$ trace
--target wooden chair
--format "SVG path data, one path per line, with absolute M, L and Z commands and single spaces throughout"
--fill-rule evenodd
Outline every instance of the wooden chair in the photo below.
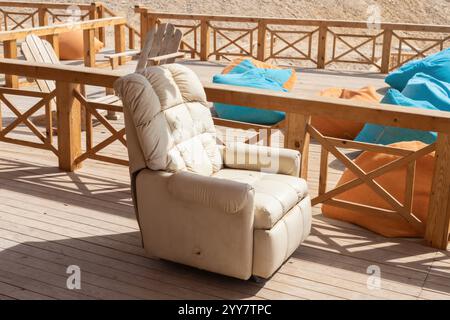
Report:
M 59 64 L 61 63 L 54 50 L 49 42 L 31 34 L 27 36 L 21 47 L 22 52 L 26 60 L 32 62 Z M 77 97 L 88 112 L 87 117 L 85 112 L 82 113 L 83 121 L 83 129 L 89 128 L 92 124 L 90 118 L 91 113 L 95 114 L 98 119 L 98 116 L 102 117 L 96 110 L 101 109 L 111 112 L 122 105 L 120 98 L 111 94 L 94 99 L 86 99 L 83 95 L 79 94 Z M 35 79 L 35 80 L 41 92 L 52 92 L 56 87 L 55 82 L 50 80 Z M 33 122 L 38 125 L 43 125 L 44 118 L 38 116 L 33 119 Z M 56 119 L 56 111 L 52 111 L 52 119 Z M 99 119 L 100 122 L 108 122 L 105 120 Z M 84 89 L 82 86 L 82 93 L 84 93 Z M 51 110 L 55 108 L 50 105 Z
M 169 23 L 170 24 L 161 24 L 151 29 L 147 34 L 142 51 L 130 51 L 108 55 L 104 56 L 109 59 L 112 69 L 117 68 L 120 60 L 126 57 L 139 58 L 137 64 L 136 71 L 140 71 L 151 65 L 160 65 L 175 62 L 176 58 L 184 57 L 184 53 L 178 51 L 181 42 L 182 36 L 181 30 L 175 28 L 174 25 Z

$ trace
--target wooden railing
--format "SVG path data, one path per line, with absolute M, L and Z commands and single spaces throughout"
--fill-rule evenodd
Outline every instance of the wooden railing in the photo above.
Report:
M 72 23 L 68 23 L 34 28 L 0 32 L 0 40 L 3 44 L 4 58 L 18 58 L 18 41 L 25 39 L 27 35 L 32 34 L 38 36 L 45 36 L 52 45 L 57 55 L 59 54 L 58 36 L 62 33 L 68 32 L 74 30 L 83 30 L 84 44 L 84 62 L 85 66 L 96 66 L 96 54 L 94 38 L 96 29 L 110 26 L 114 26 L 115 38 L 115 48 L 116 52 L 122 52 L 126 50 L 124 36 L 126 20 L 120 17 L 113 17 L 94 20 L 90 20 Z M 15 88 L 19 87 L 18 76 L 6 74 L 5 78 L 6 87 Z
M 185 32 L 181 48 L 193 57 L 197 56 L 202 60 L 207 60 L 213 57 L 217 59 L 229 59 L 235 56 L 249 56 L 261 61 L 276 60 L 302 61 L 302 65 L 316 67 L 320 69 L 333 66 L 345 66 L 357 64 L 366 65 L 385 74 L 413 59 L 420 58 L 448 47 L 450 43 L 450 25 L 429 25 L 386 23 L 371 25 L 366 22 L 332 21 L 293 19 L 187 14 L 155 12 L 150 9 L 135 6 L 135 12 L 140 14 L 141 26 L 141 34 L 145 35 L 150 28 L 162 21 L 170 21 Z
M 90 4 L 82 3 L 70 3 L 34 2 L 0 1 L 0 31 L 10 31 L 27 28 L 41 27 L 58 23 L 64 23 L 70 20 L 84 21 L 100 19 L 110 17 L 115 17 L 119 16 L 102 2 L 94 2 Z M 127 31 L 128 46 L 131 50 L 135 48 L 140 37 L 140 33 L 129 23 L 124 24 Z M 104 27 L 96 29 L 96 37 L 105 44 L 107 38 Z
M 52 45 L 57 55 L 59 54 L 59 46 L 58 35 L 77 28 L 85 31 L 85 66 L 95 66 L 95 54 L 93 38 L 95 36 L 107 46 L 107 27 L 113 28 L 114 47 L 116 52 L 123 52 L 126 48 L 135 49 L 140 39 L 140 33 L 124 18 L 118 16 L 102 2 L 94 2 L 90 4 L 70 3 L 50 3 L 46 2 L 32 3 L 9 1 L 0 1 L 0 43 L 2 44 L 5 58 L 17 58 L 17 41 L 22 39 L 28 34 L 32 33 L 39 36 L 44 36 Z M 6 76 L 6 82 L 8 87 L 18 87 L 17 77 L 11 76 Z M 110 66 L 109 62 L 98 66 Z M 121 63 L 126 61 L 121 59 Z
M 139 31 L 128 22 L 127 22 L 125 26 L 127 33 L 128 48 L 131 49 L 136 49 L 138 46 L 138 41 L 141 41 L 140 31 Z M 99 18 L 103 18 L 108 16 L 111 17 L 117 17 L 118 15 L 105 5 L 102 3 L 98 6 L 97 13 L 98 11 L 97 16 Z M 101 38 L 104 43 L 105 38 L 103 32 L 103 37 L 101 37 Z
M 310 137 L 314 138 L 322 147 L 319 193 L 312 201 L 314 205 L 325 203 L 361 211 L 367 214 L 398 214 L 422 234 L 429 244 L 435 247 L 445 249 L 448 242 L 450 222 L 450 113 L 417 109 L 386 105 L 379 105 L 320 97 L 311 97 L 295 94 L 271 92 L 253 89 L 209 84 L 204 87 L 209 101 L 267 109 L 272 109 L 286 112 L 287 130 L 287 147 L 298 150 L 302 153 L 301 176 L 307 179 Z M 17 118 L 5 127 L 0 126 L 0 141 L 50 150 L 57 156 L 60 169 L 68 171 L 72 171 L 80 167 L 87 158 L 127 165 L 127 160 L 101 156 L 100 151 L 115 142 L 126 145 L 126 141 L 124 128 L 118 128 L 108 124 L 95 105 L 91 105 L 87 111 L 108 129 L 110 136 L 95 144 L 92 135 L 86 139 L 86 146 L 82 147 L 81 110 L 85 99 L 80 90 L 80 85 L 89 85 L 103 87 L 112 87 L 115 81 L 122 75 L 120 71 L 112 71 L 88 68 L 30 63 L 18 60 L 0 59 L 0 72 L 30 78 L 56 81 L 56 89 L 48 93 L 43 93 L 20 89 L 0 88 L 0 99 L 4 106 L 16 114 Z M 312 116 L 332 117 L 336 119 L 351 120 L 421 130 L 438 132 L 437 141 L 416 152 L 385 146 L 362 143 L 323 136 L 310 122 Z M 428 221 L 422 221 L 415 216 L 412 209 L 415 178 L 415 166 L 418 159 L 435 151 L 435 166 L 431 194 Z M 341 151 L 346 148 L 390 154 L 399 157 L 394 161 L 369 172 L 365 172 Z M 391 206 L 389 210 L 338 200 L 335 196 L 365 183 L 379 196 Z M 381 175 L 403 167 L 407 173 L 404 200 L 401 202 L 382 187 L 374 180 Z M 328 154 L 333 155 L 355 174 L 356 178 L 339 187 L 327 190 Z M 58 111 L 57 126 L 58 138 L 56 144 L 49 132 L 53 124 L 46 122 L 47 137 L 28 118 L 44 107 L 48 115 L 49 110 L 48 102 L 55 97 Z M 20 124 L 25 124 L 36 136 L 40 143 L 9 137 Z M 23 111 L 4 95 L 33 97 L 37 99 L 34 105 Z M 122 106 L 110 106 L 116 112 L 123 112 Z M 51 116 L 46 117 L 51 122 Z
M 66 18 L 76 15 L 78 20 L 87 20 L 91 15 L 91 11 L 94 10 L 92 6 L 88 4 L 64 4 L 45 2 L 40 3 L 32 2 L 0 1 L 0 30 L 6 31 L 10 31 L 27 28 L 31 28 L 41 26 L 45 26 L 51 23 L 60 22 L 64 22 Z M 68 12 L 69 8 L 74 8 L 75 5 L 77 9 L 77 12 Z

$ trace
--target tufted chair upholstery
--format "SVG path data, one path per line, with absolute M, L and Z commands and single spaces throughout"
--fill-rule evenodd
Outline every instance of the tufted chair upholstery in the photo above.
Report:
M 172 261 L 246 280 L 252 275 L 269 278 L 297 248 L 310 232 L 311 224 L 311 207 L 306 182 L 298 178 L 300 155 L 297 151 L 243 144 L 220 146 L 216 144 L 216 133 L 203 88 L 197 76 L 188 68 L 175 64 L 147 68 L 139 73 L 131 74 L 121 78 L 115 84 L 115 91 L 123 100 L 126 127 L 133 200 L 142 235 L 145 250 L 151 255 Z

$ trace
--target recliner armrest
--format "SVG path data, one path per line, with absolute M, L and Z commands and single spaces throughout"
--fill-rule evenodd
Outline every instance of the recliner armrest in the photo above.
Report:
M 169 178 L 168 187 L 169 193 L 180 200 L 188 202 L 194 202 L 229 213 L 236 213 L 240 211 L 253 200 L 254 190 L 250 185 L 229 180 L 223 179 L 186 172 L 179 172 L 174 174 Z
M 228 145 L 222 148 L 222 155 L 225 167 L 248 170 L 289 175 L 298 177 L 300 170 L 300 162 L 301 156 L 299 152 L 295 150 L 254 145 L 242 143 L 237 143 L 233 145 Z

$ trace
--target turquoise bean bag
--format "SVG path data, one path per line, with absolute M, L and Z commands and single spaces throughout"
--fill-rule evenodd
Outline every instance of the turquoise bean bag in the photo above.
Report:
M 385 82 L 391 86 L 391 87 L 401 91 L 405 88 L 409 80 L 417 73 L 424 73 L 442 81 L 450 83 L 450 48 L 437 53 L 420 60 L 415 60 L 407 63 L 387 76 Z
M 425 143 L 430 144 L 436 140 L 437 136 L 436 132 L 431 132 L 395 127 L 386 126 L 374 124 L 366 124 L 362 130 L 355 139 L 354 141 L 386 145 L 403 141 L 421 141 Z M 413 107 L 428 110 L 439 110 L 427 101 L 419 101 L 413 100 L 405 96 L 397 90 L 391 88 L 381 102 L 385 104 L 390 104 L 408 107 Z
M 404 96 L 413 100 L 426 101 L 430 103 L 435 107 L 440 110 L 445 111 L 450 111 L 450 83 L 444 82 L 437 79 L 433 77 L 423 73 L 418 73 L 409 81 L 402 93 Z
M 270 90 L 282 92 L 289 91 L 282 85 L 290 79 L 294 71 L 290 69 L 272 69 L 258 68 L 249 60 L 243 60 L 239 65 L 235 67 L 227 74 L 218 74 L 213 77 L 213 83 L 239 86 Z M 266 125 L 273 125 L 278 123 L 285 119 L 285 113 L 280 111 L 256 109 L 243 106 L 230 105 L 221 103 L 214 103 L 215 110 L 220 118 L 237 121 Z
M 251 59 L 244 59 L 237 65 L 232 68 L 227 74 L 241 74 L 257 69 L 264 75 L 264 77 L 277 83 L 282 87 L 286 89 L 285 84 L 292 78 L 293 70 L 291 69 L 277 69 L 279 68 L 274 69 L 257 67 Z

